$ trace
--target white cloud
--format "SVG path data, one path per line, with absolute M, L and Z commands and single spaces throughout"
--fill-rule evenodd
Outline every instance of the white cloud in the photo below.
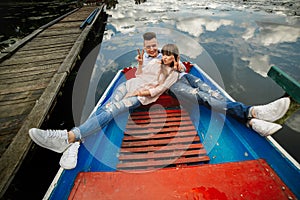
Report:
M 247 27 L 246 30 L 242 36 L 243 39 L 248 40 L 254 37 L 254 35 L 256 28 L 254 27 Z
M 261 24 L 260 33 L 258 37 L 258 39 L 262 45 L 268 46 L 274 44 L 282 43 L 287 42 L 296 42 L 297 40 L 300 36 L 300 27 L 298 26 L 291 26 L 283 25 L 273 24 L 269 23 L 271 24 Z
M 241 59 L 245 61 L 249 61 L 249 68 L 250 68 L 255 72 L 263 76 L 263 77 L 267 77 L 267 74 L 269 70 L 271 67 L 270 63 L 269 65 L 270 59 L 268 55 L 256 55 L 256 56 L 248 58 L 249 57 L 242 57 Z
M 220 20 L 204 20 L 205 24 L 204 25 L 206 28 L 206 30 L 211 31 L 215 31 L 222 26 L 226 26 L 233 25 L 234 23 L 234 22 L 230 20 L 226 20 L 222 19 Z
M 196 18 L 191 18 L 181 19 L 176 25 L 176 26 L 179 30 L 187 32 L 191 35 L 197 37 L 199 37 L 204 31 L 203 26 L 208 31 L 215 31 L 222 26 L 226 26 L 233 25 L 234 22 L 230 20 L 225 20 L 223 19 L 219 20 L 215 20 L 207 18 L 202 18 L 194 17 Z
M 182 31 L 187 32 L 191 35 L 197 37 L 199 37 L 204 31 L 202 26 L 203 22 L 203 19 L 199 18 L 191 18 L 187 19 L 183 19 L 179 21 L 176 25 L 177 29 L 181 30 Z

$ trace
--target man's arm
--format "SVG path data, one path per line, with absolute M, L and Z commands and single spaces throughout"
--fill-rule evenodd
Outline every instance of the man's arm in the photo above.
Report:
M 143 61 L 144 51 L 143 49 L 141 54 L 140 49 L 137 49 L 138 53 L 137 59 L 138 63 L 137 72 L 136 70 L 136 75 L 138 75 L 142 73 Z

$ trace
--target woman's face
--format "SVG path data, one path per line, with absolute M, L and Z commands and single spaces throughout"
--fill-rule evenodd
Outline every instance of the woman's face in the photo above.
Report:
M 168 55 L 166 54 L 162 56 L 163 63 L 166 65 L 170 65 L 171 63 L 175 61 L 175 59 L 174 55 L 170 54 L 172 55 Z

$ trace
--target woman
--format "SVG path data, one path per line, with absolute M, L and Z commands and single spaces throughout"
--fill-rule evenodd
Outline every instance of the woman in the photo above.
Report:
M 37 144 L 43 147 L 59 153 L 63 152 L 73 143 L 80 140 L 85 137 L 96 132 L 110 122 L 115 116 L 128 110 L 132 110 L 142 105 L 146 105 L 156 101 L 163 92 L 164 92 L 173 84 L 178 80 L 178 72 L 173 69 L 179 59 L 179 51 L 176 45 L 172 44 L 167 44 L 162 49 L 163 56 L 161 61 L 157 59 L 152 60 L 145 69 L 139 65 L 136 73 L 136 77 L 125 82 L 118 86 L 111 98 L 110 102 L 101 107 L 98 108 L 94 114 L 78 127 L 75 127 L 68 132 L 65 130 L 44 130 L 33 128 L 29 130 L 29 134 L 32 140 Z

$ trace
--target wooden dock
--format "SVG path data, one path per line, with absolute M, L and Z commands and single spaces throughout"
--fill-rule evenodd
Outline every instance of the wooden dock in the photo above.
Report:
M 0 60 L 0 155 L 0 198 L 4 194 L 26 155 L 32 142 L 28 134 L 28 130 L 33 127 L 40 127 L 54 105 L 59 92 L 77 61 L 90 33 L 95 30 L 95 26 L 99 26 L 99 22 L 103 14 L 103 6 L 92 5 L 76 9 L 40 28 L 14 46 L 1 53 Z M 99 9 L 92 21 L 83 28 L 80 27 L 87 17 L 97 8 Z

